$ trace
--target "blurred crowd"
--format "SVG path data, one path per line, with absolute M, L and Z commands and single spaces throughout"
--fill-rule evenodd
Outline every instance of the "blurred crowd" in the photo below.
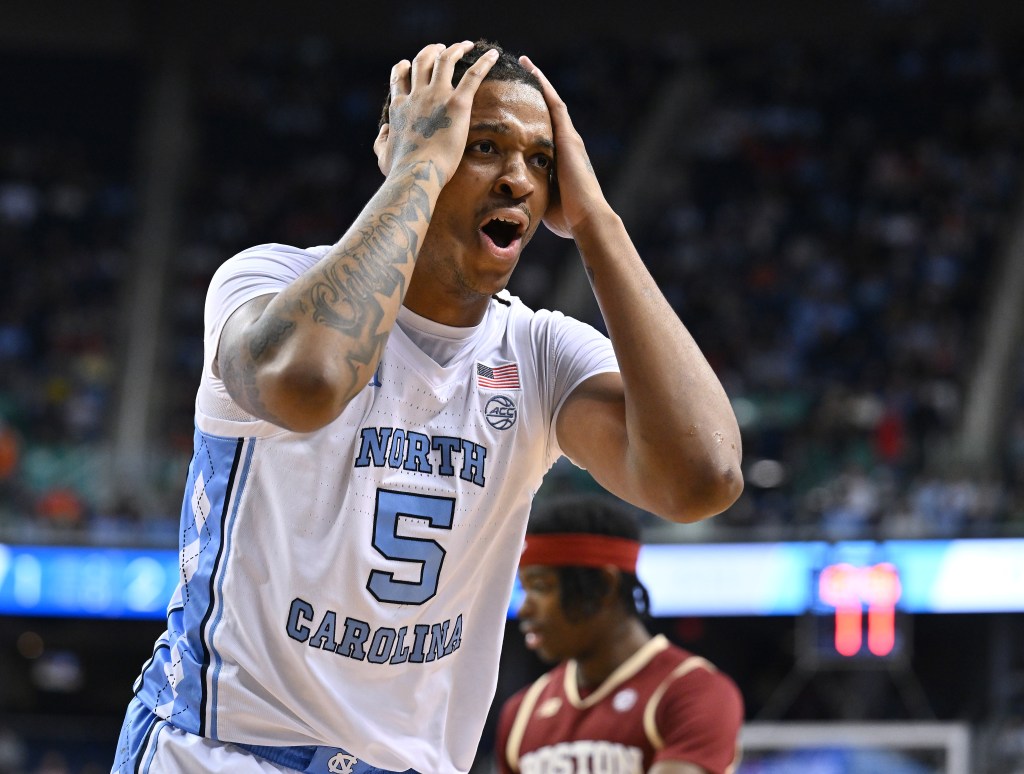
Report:
M 121 335 L 119 305 L 130 270 L 132 226 L 136 211 L 135 183 L 132 176 L 133 121 L 138 109 L 140 75 L 132 64 L 100 57 L 67 59 L 56 55 L 5 55 L 2 100 L 7 107 L 0 129 L 0 528 L 36 521 L 63 533 L 85 527 L 103 489 L 99 457 L 93 453 L 109 440 Z M 61 99 L 40 99 L 40 94 L 59 94 Z
M 838 50 L 794 45 L 714 52 L 702 62 L 712 85 L 710 108 L 693 144 L 668 149 L 675 170 L 662 181 L 664 208 L 642 227 L 645 258 L 723 380 L 743 424 L 748 488 L 743 502 L 724 517 L 731 524 L 759 529 L 788 525 L 803 535 L 912 537 L 998 534 L 1024 517 L 1019 399 L 997 470 L 980 471 L 961 466 L 956 447 L 967 392 L 981 351 L 999 252 L 1017 214 L 1024 133 L 1022 52 L 973 35 L 956 33 L 849 45 Z
M 647 206 L 629 225 L 642 255 L 725 384 L 743 427 L 747 492 L 732 510 L 687 534 L 742 539 L 845 537 L 941 537 L 1018 534 L 1024 531 L 1024 356 L 1017 367 L 1015 399 L 996 467 L 982 472 L 957 466 L 953 449 L 984 332 L 985 312 L 1005 235 L 1014 224 L 1022 171 L 1024 53 L 990 39 L 965 34 L 884 40 L 836 49 L 809 43 L 732 48 L 587 46 L 537 58 L 565 97 L 607 188 L 669 77 L 685 68 L 705 83 L 695 127 L 657 152 Z M 370 150 L 392 62 L 351 54 L 319 38 L 248 51 L 209 53 L 191 83 L 195 139 L 166 293 L 154 451 L 180 473 L 153 502 L 124 501 L 106 478 L 124 347 L 121 311 L 131 274 L 140 185 L 134 165 L 144 83 L 137 72 L 102 78 L 98 95 L 121 120 L 87 132 L 66 114 L 33 113 L 31 124 L 7 126 L 0 139 L 0 536 L 37 536 L 41 525 L 62 539 L 130 538 L 146 528 L 171 537 L 191 445 L 193 403 L 202 357 L 202 313 L 206 284 L 220 262 L 249 245 L 273 241 L 306 246 L 334 242 L 381 181 Z M 511 288 L 533 307 L 551 305 L 569 253 L 564 242 L 540 235 L 525 256 Z M 593 487 L 585 474 L 561 463 L 551 474 L 549 488 Z

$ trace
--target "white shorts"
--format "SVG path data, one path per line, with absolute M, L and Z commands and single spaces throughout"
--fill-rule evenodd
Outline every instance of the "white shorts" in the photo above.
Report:
M 193 774 L 197 772 L 233 774 L 343 774 L 417 774 L 411 770 L 402 773 L 390 772 L 368 765 L 341 748 L 331 747 L 260 747 L 223 742 L 189 733 L 156 716 L 136 697 L 129 705 L 119 737 L 116 755 L 110 774 Z

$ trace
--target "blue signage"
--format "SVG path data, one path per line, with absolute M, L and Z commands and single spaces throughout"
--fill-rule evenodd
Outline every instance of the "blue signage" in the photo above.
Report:
M 122 618 L 162 618 L 178 579 L 179 567 L 177 552 L 173 550 L 160 550 L 51 546 L 29 546 L 0 544 L 0 614 L 15 615 Z
M 846 598 L 868 607 L 884 591 L 896 611 L 907 613 L 975 613 L 1024 612 L 1024 539 L 812 542 L 707 544 L 653 544 L 642 547 L 637 573 L 650 592 L 653 615 L 660 617 L 689 616 L 792 616 L 832 610 Z M 130 618 L 162 618 L 177 583 L 180 571 L 177 551 L 73 546 L 40 546 L 0 544 L 0 615 Z M 514 616 L 523 595 L 517 583 L 508 614 Z

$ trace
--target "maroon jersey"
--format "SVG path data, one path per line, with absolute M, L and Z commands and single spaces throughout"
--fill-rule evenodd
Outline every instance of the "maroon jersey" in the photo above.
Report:
M 659 634 L 611 674 L 597 689 L 583 696 L 577 687 L 577 663 L 571 660 L 555 668 L 505 702 L 499 721 L 496 752 L 499 771 L 527 774 L 586 772 L 593 774 L 642 774 L 658 761 L 680 761 L 700 766 L 713 774 L 728 774 L 738 765 L 738 735 L 743 719 L 743 699 L 733 680 L 704 659 L 675 646 Z

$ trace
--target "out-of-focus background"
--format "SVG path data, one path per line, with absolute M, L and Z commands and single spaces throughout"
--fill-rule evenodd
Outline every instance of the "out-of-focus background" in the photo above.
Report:
M 0 8 L 0 773 L 56 774 L 107 771 L 132 683 L 163 625 L 159 615 L 173 581 L 181 489 L 191 454 L 192 408 L 201 363 L 203 293 L 216 266 L 242 248 L 267 241 L 312 245 L 335 242 L 381 181 L 370 149 L 391 65 L 429 42 L 485 37 L 535 58 L 565 98 L 606 188 L 658 282 L 711 361 L 733 401 L 744 435 L 746 491 L 730 511 L 699 525 L 671 526 L 638 512 L 649 544 L 641 568 L 656 601 L 652 628 L 712 660 L 736 679 L 748 705 L 744 772 L 1024 773 L 1024 198 L 1024 4 L 993 0 L 876 0 L 495 4 L 469 3 L 176 2 L 33 0 Z M 510 286 L 529 306 L 559 309 L 601 326 L 573 246 L 544 232 L 529 247 Z M 498 701 L 540 672 L 509 622 Z M 596 488 L 586 474 L 567 464 L 553 468 L 540 495 Z M 488 770 L 491 717 L 477 769 Z M 859 621 L 852 631 L 835 625 L 838 612 Z

